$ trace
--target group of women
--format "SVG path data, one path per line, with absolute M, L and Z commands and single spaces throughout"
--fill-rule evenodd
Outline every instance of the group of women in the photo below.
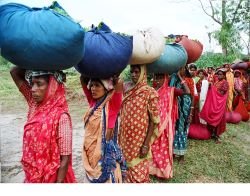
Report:
M 80 79 L 84 93 L 89 103 L 89 108 L 83 118 L 84 133 L 83 153 L 82 151 L 83 164 L 88 182 L 97 183 L 119 183 L 123 182 L 132 183 L 145 183 L 150 182 L 149 174 L 165 179 L 173 178 L 173 158 L 177 159 L 179 163 L 184 163 L 184 156 L 187 150 L 187 140 L 189 125 L 194 119 L 196 96 L 204 97 L 203 89 L 207 86 L 207 100 L 201 98 L 200 107 L 207 108 L 198 111 L 201 122 L 206 122 L 216 137 L 222 132 L 224 122 L 222 113 L 225 109 L 224 99 L 227 99 L 228 84 L 225 79 L 225 73 L 223 69 L 217 71 L 218 80 L 205 85 L 203 75 L 206 71 L 200 71 L 200 78 L 197 83 L 198 90 L 196 93 L 196 84 L 192 76 L 192 67 L 185 66 L 170 76 L 166 74 L 153 74 L 153 87 L 148 86 L 146 65 L 130 65 L 130 81 L 126 82 L 116 76 L 109 79 L 89 78 L 81 75 Z M 14 67 L 11 71 L 11 75 L 17 86 L 26 99 L 29 107 L 27 121 L 24 127 L 22 164 L 25 174 L 25 182 L 45 183 L 54 182 L 65 182 L 72 183 L 76 182 L 72 166 L 72 125 L 65 96 L 64 83 L 67 77 L 60 71 L 29 71 Z M 213 104 L 213 111 L 208 107 Z M 216 119 L 211 114 L 216 112 Z

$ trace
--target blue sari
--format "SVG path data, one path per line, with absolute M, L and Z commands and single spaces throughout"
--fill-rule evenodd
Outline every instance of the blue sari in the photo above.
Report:
M 187 140 L 189 125 L 190 127 L 189 117 L 191 109 L 192 100 L 191 95 L 187 94 L 185 94 L 185 95 L 177 97 L 178 107 L 178 116 L 179 116 L 176 122 L 175 129 L 174 143 L 173 144 L 174 149 L 173 153 L 176 155 L 183 155 L 186 153 L 187 149 Z M 172 74 L 170 79 L 169 86 L 174 87 L 180 89 L 184 88 L 183 87 L 179 78 L 175 72 L 174 74 Z

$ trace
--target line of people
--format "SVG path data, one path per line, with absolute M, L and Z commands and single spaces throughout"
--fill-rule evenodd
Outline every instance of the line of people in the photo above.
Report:
M 85 95 L 89 104 L 89 108 L 83 118 L 84 133 L 83 154 L 83 166 L 86 172 L 87 182 L 98 183 L 108 182 L 113 183 L 145 183 L 150 182 L 149 175 L 154 175 L 160 178 L 168 179 L 173 177 L 173 159 L 177 158 L 180 163 L 184 163 L 184 156 L 187 150 L 188 134 L 190 123 L 200 123 L 207 124 L 214 137 L 218 140 L 218 136 L 225 131 L 225 113 L 229 86 L 226 80 L 226 69 L 218 69 L 215 76 L 208 67 L 208 72 L 202 69 L 197 72 L 197 67 L 192 63 L 191 65 L 182 67 L 178 72 L 170 76 L 166 74 L 153 74 L 153 88 L 147 84 L 147 73 L 145 65 L 130 65 L 131 80 L 127 82 L 116 76 L 109 79 L 91 78 L 81 76 L 80 80 Z M 52 182 L 63 182 L 72 183 L 76 182 L 72 166 L 72 125 L 65 94 L 64 83 L 67 77 L 60 71 L 28 71 L 15 67 L 11 71 L 11 75 L 17 86 L 26 99 L 29 107 L 26 123 L 24 127 L 22 164 L 25 175 L 25 182 L 45 183 Z

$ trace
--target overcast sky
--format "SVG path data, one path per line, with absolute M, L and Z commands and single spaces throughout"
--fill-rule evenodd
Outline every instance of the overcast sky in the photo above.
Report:
M 203 43 L 204 47 L 204 51 L 208 51 L 212 49 L 216 52 L 220 52 L 220 48 L 213 42 L 209 44 L 207 32 L 218 28 L 217 24 L 212 21 L 209 17 L 205 15 L 200 6 L 198 0 L 57 0 L 62 7 L 68 12 L 70 16 L 79 21 L 81 19 L 81 26 L 89 26 L 92 24 L 98 25 L 99 21 L 104 21 L 114 32 L 131 32 L 131 30 L 153 26 L 158 28 L 162 31 L 164 35 L 175 34 L 185 34 L 190 37 L 188 38 L 197 39 Z M 22 3 L 31 7 L 38 7 L 49 6 L 53 0 L 0 0 L 0 4 L 11 2 L 15 2 Z M 205 3 L 208 0 L 204 0 Z

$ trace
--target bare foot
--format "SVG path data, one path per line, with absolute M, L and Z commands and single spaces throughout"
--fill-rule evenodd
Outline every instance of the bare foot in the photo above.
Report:
M 182 155 L 180 156 L 178 161 L 180 162 L 178 163 L 183 165 L 185 163 L 184 156 L 185 155 Z

